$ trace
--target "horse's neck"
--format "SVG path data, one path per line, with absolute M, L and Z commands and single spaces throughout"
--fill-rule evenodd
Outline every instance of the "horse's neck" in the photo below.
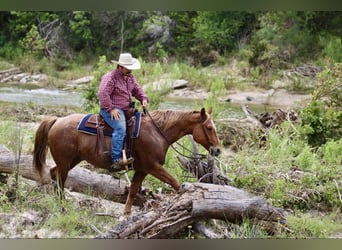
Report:
M 172 144 L 184 136 L 192 133 L 193 129 L 196 124 L 194 121 L 194 118 L 189 115 L 187 116 L 181 117 L 181 119 L 179 119 L 173 120 L 171 124 L 168 124 L 164 126 L 165 130 L 164 131 L 165 135 L 168 139 L 168 142 Z

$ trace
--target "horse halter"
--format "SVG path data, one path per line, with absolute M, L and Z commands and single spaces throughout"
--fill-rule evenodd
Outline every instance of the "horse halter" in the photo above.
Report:
M 218 156 L 216 155 L 220 154 L 220 149 L 214 146 L 212 142 L 211 143 L 210 138 L 208 134 L 208 131 L 215 128 L 215 126 L 213 125 L 214 128 L 207 128 L 205 125 L 206 121 L 210 120 L 207 116 L 207 119 L 202 122 L 203 134 L 204 132 L 207 141 L 209 145 L 209 149 L 208 150 L 211 155 Z
M 204 124 L 206 121 L 207 120 L 204 120 L 201 125 L 202 125 L 203 132 L 205 136 L 207 141 L 208 141 L 209 145 L 210 148 L 212 146 L 212 142 L 211 144 L 209 137 L 207 130 L 207 129 Z

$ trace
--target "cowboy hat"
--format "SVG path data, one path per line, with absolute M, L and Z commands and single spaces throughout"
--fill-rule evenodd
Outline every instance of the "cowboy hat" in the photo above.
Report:
M 121 53 L 118 61 L 112 60 L 113 63 L 116 63 L 130 70 L 133 70 L 140 69 L 141 65 L 138 59 L 131 57 L 133 56 L 129 53 Z

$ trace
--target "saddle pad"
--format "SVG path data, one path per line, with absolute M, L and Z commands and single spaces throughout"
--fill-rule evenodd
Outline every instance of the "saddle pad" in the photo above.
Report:
M 97 129 L 92 127 L 88 127 L 87 128 L 86 123 L 88 120 L 93 114 L 88 114 L 84 116 L 79 123 L 77 130 L 79 130 L 79 131 L 93 135 L 96 135 L 97 133 Z M 112 136 L 112 133 L 106 129 L 104 129 L 104 135 L 107 136 Z
M 79 130 L 79 131 L 93 135 L 96 135 L 97 133 L 97 129 L 92 127 L 88 127 L 87 128 L 86 123 L 88 120 L 93 114 L 88 114 L 84 116 L 79 123 L 77 130 Z M 134 115 L 136 120 L 135 125 L 132 136 L 133 138 L 137 138 L 139 136 L 141 121 L 141 113 L 136 111 Z M 107 136 L 111 137 L 112 136 L 112 132 L 106 129 L 104 129 L 104 135 Z

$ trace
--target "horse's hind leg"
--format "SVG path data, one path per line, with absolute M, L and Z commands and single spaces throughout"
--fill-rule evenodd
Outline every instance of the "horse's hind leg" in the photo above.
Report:
M 68 173 L 64 171 L 61 171 L 58 165 L 50 169 L 50 173 L 51 177 L 56 183 L 55 189 L 56 193 L 60 199 L 60 200 L 65 199 L 63 189 L 64 191 L 64 184 Z
M 130 215 L 131 213 L 131 209 L 136 195 L 143 181 L 146 176 L 146 174 L 141 172 L 135 172 L 133 177 L 129 192 L 126 202 L 124 210 L 124 215 Z

